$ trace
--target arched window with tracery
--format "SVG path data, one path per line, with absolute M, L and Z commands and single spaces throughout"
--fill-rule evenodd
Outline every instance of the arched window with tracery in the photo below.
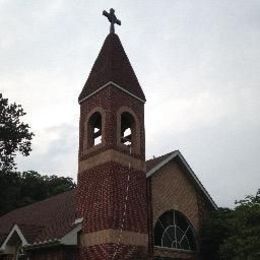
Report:
M 196 250 L 196 242 L 193 228 L 191 224 L 188 220 L 183 214 L 179 212 L 174 210 L 170 210 L 161 215 L 157 221 L 154 230 L 154 235 L 155 245 L 161 247 L 178 249 L 187 250 Z
M 131 147 L 133 144 L 134 146 L 134 138 L 133 138 L 135 130 L 135 121 L 133 116 L 128 112 L 123 112 L 121 115 L 121 125 L 120 138 L 120 142 L 125 145 L 129 147 Z
M 88 121 L 88 146 L 91 147 L 99 144 L 102 143 L 102 118 L 100 113 L 98 112 L 94 112 L 96 113 L 92 114 Z

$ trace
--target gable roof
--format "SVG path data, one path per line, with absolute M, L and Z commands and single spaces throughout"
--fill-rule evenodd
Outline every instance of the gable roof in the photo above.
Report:
M 86 82 L 79 96 L 79 101 L 80 103 L 93 93 L 94 93 L 109 82 L 112 82 L 119 86 L 127 92 L 128 92 L 140 99 L 145 101 L 145 97 L 134 71 L 126 54 L 119 38 L 117 34 L 110 33 L 106 38 L 99 54 L 94 64 Z
M 28 244 L 28 243 L 22 232 L 17 224 L 15 224 L 12 228 L 11 230 L 3 242 L 0 248 L 0 251 L 5 249 L 6 246 L 9 240 L 11 240 L 11 239 L 14 234 L 18 234 L 17 235 L 21 241 L 22 245 L 24 246 Z
M 157 172 L 164 166 L 171 161 L 177 159 L 182 165 L 185 169 L 189 176 L 195 184 L 201 191 L 205 197 L 215 210 L 216 209 L 218 208 L 216 204 L 211 197 L 194 172 L 179 150 L 178 150 L 171 152 L 157 158 L 153 159 L 147 161 L 147 170 L 146 177 L 149 178 L 151 177 Z
M 71 190 L 45 200 L 14 210 L 1 217 L 0 218 L 0 240 L 1 238 L 0 245 L 1 245 L 8 235 L 15 224 L 18 225 L 23 235 L 28 242 L 29 243 L 35 242 L 46 241 L 52 239 L 57 239 L 61 238 L 70 231 L 74 228 L 74 223 L 76 218 L 75 195 L 75 190 Z

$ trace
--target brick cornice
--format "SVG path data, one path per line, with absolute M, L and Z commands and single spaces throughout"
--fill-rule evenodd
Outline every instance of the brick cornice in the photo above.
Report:
M 86 233 L 81 235 L 81 246 L 86 247 L 90 247 L 96 245 L 105 244 L 109 243 L 118 244 L 120 241 L 120 244 L 129 245 L 148 247 L 148 235 L 146 234 L 136 232 L 107 229 L 108 230 L 103 230 L 91 233 Z

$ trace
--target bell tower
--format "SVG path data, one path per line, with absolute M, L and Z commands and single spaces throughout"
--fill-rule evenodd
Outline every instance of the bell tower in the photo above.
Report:
M 110 31 L 95 62 L 79 97 L 80 110 L 79 135 L 79 148 L 77 202 L 77 215 L 83 218 L 82 234 L 80 236 L 80 259 L 92 259 L 99 260 L 110 259 L 147 259 L 148 243 L 147 207 L 146 188 L 144 110 L 145 97 L 118 36 L 114 31 L 114 24 L 122 24 L 115 16 L 114 10 L 110 8 L 110 13 L 102 12 L 108 18 L 111 24 Z

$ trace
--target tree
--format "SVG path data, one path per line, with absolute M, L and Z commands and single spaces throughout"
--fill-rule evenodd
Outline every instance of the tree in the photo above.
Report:
M 0 216 L 14 209 L 25 206 L 32 203 L 42 200 L 60 193 L 68 191 L 73 189 L 77 186 L 73 181 L 73 179 L 68 177 L 59 177 L 55 175 L 50 176 L 42 175 L 34 171 L 18 172 L 10 172 L 8 171 L 4 174 L 0 174 Z
M 229 226 L 230 222 L 232 222 L 231 218 L 232 216 L 232 210 L 228 208 L 220 208 L 216 211 L 211 212 L 209 216 L 202 229 L 201 235 L 202 239 L 201 244 L 202 259 L 209 260 L 207 259 L 215 260 L 219 260 L 220 258 L 219 251 L 220 245 L 224 243 L 225 239 L 227 239 L 230 235 L 230 231 Z
M 231 257 L 238 257 L 245 260 L 253 257 L 257 255 L 260 256 L 260 188 L 255 195 L 248 195 L 245 199 L 235 202 L 237 206 L 235 208 L 233 214 L 232 221 L 230 224 L 230 235 L 224 242 L 220 247 L 220 253 L 223 257 L 227 259 L 231 259 Z
M 228 260 L 233 259 L 241 259 L 245 260 L 250 259 L 259 259 L 260 253 L 260 188 L 255 195 L 249 195 L 245 197 L 245 199 L 235 202 L 237 206 L 233 209 L 220 209 L 217 211 L 212 213 L 205 224 L 202 231 L 202 243 L 203 259 L 212 259 L 210 260 L 224 259 Z
M 26 114 L 23 109 L 21 105 L 17 105 L 16 103 L 8 104 L 8 99 L 3 97 L 0 92 L 0 171 L 2 172 L 13 169 L 15 165 L 14 159 L 17 152 L 20 152 L 23 156 L 28 156 L 31 150 L 31 141 L 34 134 L 28 129 L 30 129 L 29 125 L 24 123 L 20 121 L 20 118 Z
M 76 186 L 72 179 L 73 178 L 59 177 L 55 175 L 50 176 L 42 175 L 34 171 L 18 172 L 14 171 L 15 165 L 15 157 L 18 152 L 25 156 L 29 155 L 31 151 L 31 141 L 34 134 L 30 130 L 29 125 L 21 121 L 21 117 L 26 114 L 21 106 L 15 103 L 11 104 L 8 104 L 8 99 L 4 98 L 0 92 L 0 216 L 16 208 L 25 206 L 32 203 L 42 200 L 57 194 L 63 192 L 73 189 Z

